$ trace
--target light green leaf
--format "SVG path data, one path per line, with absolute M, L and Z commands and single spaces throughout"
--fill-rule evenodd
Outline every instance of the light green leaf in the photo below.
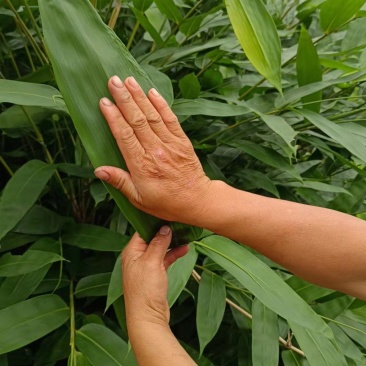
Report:
M 272 84 L 280 91 L 282 91 L 281 80 L 281 45 L 275 24 L 262 1 L 242 0 L 225 0 L 227 11 L 235 33 L 241 44 L 248 58 L 257 70 Z
M 194 73 L 192 73 L 183 77 L 179 82 L 179 87 L 182 94 L 183 98 L 190 99 L 195 99 L 199 97 L 201 90 L 201 86 L 199 81 L 197 77 Z
M 174 113 L 179 116 L 180 115 L 186 116 L 201 115 L 214 116 L 221 117 L 238 116 L 250 113 L 250 111 L 247 107 L 235 105 L 231 105 L 224 103 L 203 99 L 188 100 L 184 99 L 177 99 L 174 103 L 172 107 Z
M 0 354 L 2 354 L 18 349 L 42 337 L 56 329 L 66 322 L 69 317 L 69 309 L 63 300 L 59 297 L 55 295 L 47 295 L 37 297 L 18 303 L 0 311 Z
M 297 113 L 301 114 L 304 117 L 310 122 L 336 141 L 349 151 L 360 159 L 366 162 L 366 150 L 360 138 L 334 122 L 332 122 L 318 114 L 314 112 L 306 110 L 297 110 Z
M 326 336 L 318 332 L 314 332 L 303 326 L 289 320 L 289 324 L 292 329 L 300 347 L 305 353 L 310 365 L 323 366 L 347 366 L 347 363 L 343 355 L 339 350 L 337 345 L 334 339 L 326 337 Z
M 78 348 L 88 359 L 94 366 L 106 365 L 111 366 L 136 366 L 137 364 L 134 358 L 133 353 L 128 351 L 127 343 L 124 341 L 111 330 L 104 326 L 96 324 L 87 324 L 76 332 L 76 345 Z
M 298 84 L 300 87 L 306 85 L 322 81 L 322 71 L 317 51 L 307 30 L 303 26 L 302 28 L 298 48 L 297 59 L 296 57 L 297 74 Z M 302 102 L 305 108 L 318 113 L 320 112 L 322 96 L 322 91 L 319 91 L 302 98 Z
M 262 114 L 258 113 L 261 118 L 267 125 L 271 129 L 280 136 L 284 140 L 291 150 L 294 155 L 296 154 L 295 138 L 297 133 L 286 121 L 283 117 L 271 115 Z
M 208 273 L 204 271 L 199 285 L 197 305 L 197 315 L 196 319 L 197 329 L 200 346 L 200 354 L 202 354 L 207 345 L 213 338 L 217 332 L 223 319 L 226 305 L 226 293 L 225 284 L 222 278 L 213 273 Z
M 337 30 L 348 21 L 353 18 L 358 11 L 362 8 L 366 1 L 364 0 L 350 0 L 346 1 L 342 0 L 328 0 L 321 6 L 320 17 L 320 24 L 324 32 L 327 34 Z
M 119 255 L 116 261 L 110 280 L 108 288 L 107 301 L 106 306 L 106 310 L 119 298 L 123 295 L 122 278 L 122 268 L 121 255 Z
M 278 320 L 277 314 L 272 311 L 261 303 L 258 299 L 254 299 L 252 307 L 252 356 L 253 366 L 278 366 L 279 358 L 279 350 L 278 339 L 279 335 Z
M 243 247 L 225 238 L 217 236 L 211 236 L 201 240 L 200 242 L 195 242 L 198 250 L 209 257 L 232 275 L 244 286 L 250 291 L 266 306 L 287 320 L 297 321 L 302 327 L 316 331 L 325 335 L 331 338 L 332 334 L 329 328 L 323 320 L 273 271 L 259 259 Z
M 193 245 L 191 244 L 188 254 L 178 260 L 170 266 L 167 272 L 169 285 L 167 299 L 168 297 L 168 303 L 171 308 L 181 293 L 184 289 L 190 277 L 195 264 L 197 260 L 198 254 Z
M 70 225 L 66 227 L 62 234 L 62 241 L 66 244 L 72 245 L 80 248 L 101 251 L 116 251 L 120 252 L 130 240 L 131 238 L 113 231 L 96 225 L 80 224 L 76 224 L 74 225 Z
M 23 275 L 37 270 L 52 263 L 64 260 L 61 256 L 55 253 L 48 252 L 36 250 L 29 250 L 22 255 L 12 255 L 9 253 L 3 255 L 0 259 L 0 277 L 11 277 Z
M 111 273 L 102 273 L 88 276 L 80 279 L 75 289 L 75 294 L 74 292 L 76 298 L 95 297 L 107 296 L 109 281 L 110 283 Z
M 23 106 L 16 105 L 9 108 L 0 114 L 0 129 L 30 128 L 32 127 L 30 120 L 31 119 L 36 125 L 43 121 L 53 113 L 52 110 L 41 107 L 27 106 Z
M 352 194 L 344 188 L 320 182 L 312 181 L 303 181 L 302 183 L 298 182 L 295 182 L 281 183 L 282 186 L 293 187 L 300 187 L 312 189 L 318 191 L 330 192 L 335 193 L 343 193 L 347 195 L 351 196 Z
M 22 166 L 8 182 L 3 192 L 0 204 L 0 217 L 2 218 L 0 221 L 0 240 L 12 229 L 16 226 L 36 201 L 54 172 L 55 168 L 52 166 L 37 160 L 31 160 Z
M 281 355 L 282 355 L 282 359 L 284 364 L 284 366 L 311 366 L 307 360 L 307 359 L 303 357 L 292 351 L 283 351 Z
M 173 0 L 154 0 L 155 3 L 158 8 L 162 14 L 163 14 L 169 19 L 173 21 L 178 24 L 180 23 L 183 18 L 183 17 L 179 9 L 175 4 Z
M 68 113 L 67 107 L 66 106 L 59 91 L 51 86 L 38 84 L 0 79 L 0 103 L 11 103 L 26 106 L 35 106 L 48 108 L 57 111 Z

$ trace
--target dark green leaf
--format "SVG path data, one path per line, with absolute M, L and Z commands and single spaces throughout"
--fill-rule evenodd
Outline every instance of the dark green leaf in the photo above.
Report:
M 179 83 L 179 87 L 182 94 L 183 98 L 190 99 L 195 99 L 199 97 L 201 90 L 201 86 L 199 81 L 197 77 L 194 73 L 191 73 L 180 79 Z
M 122 282 L 122 267 L 121 256 L 120 254 L 116 261 L 110 280 L 108 288 L 106 310 L 119 298 L 121 297 L 123 293 Z
M 111 273 L 100 273 L 102 274 L 97 274 L 82 278 L 81 278 L 76 287 L 75 292 L 75 296 L 78 298 L 93 297 L 97 297 L 106 296 L 108 291 L 108 287 L 111 277 Z

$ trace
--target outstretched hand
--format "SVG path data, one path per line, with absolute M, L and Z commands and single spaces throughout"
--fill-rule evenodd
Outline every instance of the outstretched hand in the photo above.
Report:
M 210 179 L 206 176 L 189 140 L 182 129 L 176 117 L 163 97 L 154 89 L 150 90 L 147 97 L 133 77 L 127 78 L 124 84 L 116 75 L 109 80 L 108 86 L 116 104 L 112 103 L 109 99 L 103 98 L 100 103 L 100 108 L 108 123 L 126 162 L 129 172 L 113 167 L 99 167 L 95 172 L 96 176 L 110 184 L 122 192 L 137 208 L 166 220 L 190 223 L 190 219 L 198 213 L 208 198 L 211 185 Z
M 172 236 L 171 229 L 167 226 L 163 226 L 149 245 L 136 233 L 124 250 L 122 256 L 123 288 L 124 288 L 127 322 L 133 326 L 140 322 L 160 324 L 166 327 L 169 323 L 169 318 L 170 314 L 167 300 L 168 282 L 166 270 L 172 264 L 179 258 L 185 255 L 189 250 L 189 246 L 184 246 L 173 249 L 167 252 L 171 241 Z

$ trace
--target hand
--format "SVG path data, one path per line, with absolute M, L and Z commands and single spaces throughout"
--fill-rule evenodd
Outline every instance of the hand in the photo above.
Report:
M 171 241 L 172 235 L 170 228 L 164 225 L 148 246 L 137 233 L 132 238 L 130 242 L 124 250 L 122 256 L 123 285 L 125 297 L 127 324 L 136 327 L 136 322 L 153 323 L 165 326 L 169 324 L 170 313 L 167 299 L 168 283 L 166 271 L 171 264 L 181 257 L 188 253 L 189 247 L 185 246 L 180 247 L 167 252 Z
M 133 77 L 127 78 L 124 84 L 116 75 L 110 79 L 108 86 L 116 105 L 106 98 L 101 99 L 100 106 L 127 164 L 129 172 L 113 167 L 99 167 L 95 172 L 97 177 L 107 182 L 119 190 L 139 209 L 165 220 L 193 224 L 190 220 L 201 210 L 208 198 L 211 182 L 205 174 L 190 142 L 181 127 L 176 117 L 163 97 L 154 89 L 150 90 L 147 97 Z

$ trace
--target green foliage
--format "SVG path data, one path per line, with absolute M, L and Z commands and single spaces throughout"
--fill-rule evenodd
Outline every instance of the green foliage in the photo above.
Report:
M 365 82 L 366 78 L 365 1 L 347 0 L 283 0 L 259 1 L 235 0 L 123 1 L 121 8 L 118 1 L 55 1 L 59 16 L 47 16 L 46 1 L 41 0 L 42 20 L 36 0 L 0 1 L 0 365 L 136 365 L 133 353 L 129 350 L 123 302 L 120 253 L 136 228 L 152 233 L 155 220 L 139 213 L 133 218 L 117 208 L 106 188 L 93 177 L 92 163 L 122 165 L 118 153 L 98 110 L 98 98 L 109 95 L 105 83 L 115 72 L 124 78 L 132 74 L 148 89 L 154 84 L 172 105 L 195 148 L 208 175 L 213 179 L 221 179 L 238 188 L 262 195 L 331 208 L 365 219 L 366 133 Z M 175 263 L 168 271 L 172 330 L 198 365 L 365 365 L 366 303 L 334 291 L 307 283 L 252 250 L 205 231 L 200 238 L 190 244 L 190 253 Z M 98 144 L 116 150 L 115 161 L 101 161 L 94 148 Z M 103 132 L 87 131 L 84 122 L 95 123 L 104 123 Z M 61 14 L 68 5 L 70 25 L 66 27 Z M 102 22 L 114 26 L 115 36 Z M 86 133 L 95 137 L 87 143 Z M 75 3 L 86 11 L 76 11 Z

